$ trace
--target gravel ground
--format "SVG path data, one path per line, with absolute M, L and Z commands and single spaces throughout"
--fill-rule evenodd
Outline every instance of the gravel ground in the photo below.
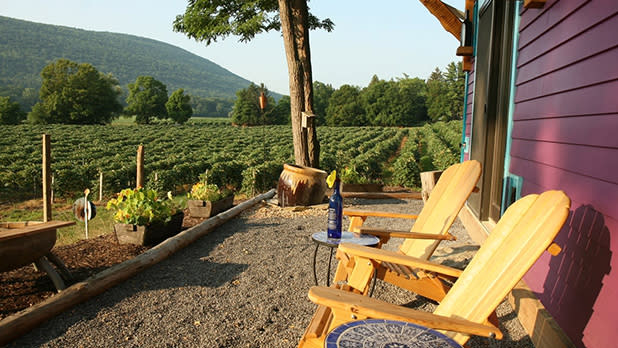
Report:
M 326 214 L 324 207 L 296 211 L 263 204 L 228 222 L 169 258 L 110 290 L 56 317 L 9 345 L 13 347 L 295 347 L 317 306 L 307 299 L 308 288 L 313 285 L 312 258 L 315 246 L 310 237 L 312 233 L 325 228 Z M 493 343 L 484 338 L 474 338 L 469 342 L 471 347 L 533 347 L 509 306 L 505 302 L 497 310 L 506 339 Z M 457 241 L 443 242 L 434 255 L 436 260 L 457 267 L 464 267 L 478 248 L 468 237 L 458 220 L 451 232 L 458 237 Z M 346 200 L 346 207 L 403 212 L 419 212 L 423 202 L 411 200 L 351 200 Z M 374 296 L 390 302 L 428 309 L 434 305 L 411 294 L 379 281 Z M 399 229 L 410 229 L 411 221 L 369 218 L 366 225 Z M 322 247 L 318 256 L 318 271 L 325 272 L 329 250 Z M 393 239 L 386 247 L 393 250 L 401 241 Z

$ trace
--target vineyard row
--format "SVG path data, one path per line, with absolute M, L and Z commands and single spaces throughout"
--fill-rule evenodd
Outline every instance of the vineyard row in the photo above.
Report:
M 87 188 L 98 190 L 100 173 L 104 174 L 103 191 L 109 194 L 135 185 L 136 164 L 135 160 L 137 147 L 144 144 L 145 160 L 146 186 L 162 191 L 182 191 L 184 186 L 197 182 L 199 174 L 208 173 L 209 182 L 250 193 L 266 190 L 275 186 L 283 164 L 293 162 L 292 132 L 290 126 L 236 127 L 224 124 L 199 124 L 182 126 L 134 126 L 130 125 L 108 126 L 70 126 L 66 125 L 38 126 L 23 125 L 3 127 L 0 131 L 0 201 L 41 196 L 41 134 L 46 133 L 51 135 L 53 185 L 56 195 L 72 196 Z M 438 123 L 415 128 L 357 127 L 319 127 L 321 168 L 327 171 L 335 169 L 352 168 L 367 181 L 418 187 L 418 173 L 425 170 L 442 169 L 458 160 L 461 121 L 460 122 Z

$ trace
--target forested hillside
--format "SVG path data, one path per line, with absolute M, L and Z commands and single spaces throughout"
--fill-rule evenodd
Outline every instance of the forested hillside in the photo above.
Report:
M 214 97 L 228 100 L 235 98 L 235 91 L 248 86 L 250 82 L 210 61 L 177 47 L 158 41 L 130 35 L 105 32 L 97 32 L 52 25 L 34 23 L 0 16 L 0 95 L 11 96 L 21 101 L 33 91 L 24 93 L 24 88 L 32 88 L 37 93 L 41 83 L 40 74 L 43 67 L 59 58 L 66 58 L 73 61 L 89 63 L 102 73 L 112 73 L 124 88 L 142 74 L 152 76 L 166 84 L 169 92 L 182 87 L 189 94 L 205 98 Z

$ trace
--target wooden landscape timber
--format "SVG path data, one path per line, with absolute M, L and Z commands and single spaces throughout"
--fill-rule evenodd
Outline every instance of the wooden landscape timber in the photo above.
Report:
M 151 266 L 161 261 L 205 235 L 215 228 L 236 216 L 245 210 L 263 200 L 272 198 L 276 190 L 270 190 L 209 219 L 198 225 L 184 231 L 173 237 L 169 238 L 151 249 L 132 259 L 111 267 L 83 281 L 70 286 L 60 293 L 44 301 L 0 321 L 0 347 L 31 330 L 43 322 L 84 301 L 103 292 Z
M 421 192 L 342 192 L 341 194 L 343 198 L 352 198 L 375 199 L 421 199 Z

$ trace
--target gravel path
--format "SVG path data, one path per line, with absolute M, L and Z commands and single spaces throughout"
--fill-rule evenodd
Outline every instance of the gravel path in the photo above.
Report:
M 312 256 L 315 247 L 309 235 L 326 227 L 326 213 L 323 207 L 298 211 L 263 205 L 235 218 L 176 254 L 127 281 L 51 320 L 9 345 L 11 347 L 295 347 L 316 307 L 307 297 L 308 288 L 313 285 Z M 437 260 L 458 267 L 463 267 L 478 248 L 470 240 L 458 221 L 451 232 L 459 238 L 453 242 L 443 242 L 435 254 Z M 532 343 L 524 333 L 510 307 L 504 303 L 497 311 L 508 337 L 494 345 L 500 347 L 532 347 Z M 403 212 L 419 212 L 423 202 L 399 200 L 346 200 L 346 207 Z M 379 282 L 374 295 L 381 299 L 410 306 L 429 308 L 432 304 L 387 284 Z M 409 229 L 412 222 L 390 219 L 370 220 L 366 221 L 369 226 Z M 322 273 L 326 266 L 328 254 L 325 247 L 318 255 L 318 266 Z M 473 338 L 470 347 L 485 347 L 491 344 L 487 339 Z M 400 241 L 394 239 L 386 247 L 395 248 Z

